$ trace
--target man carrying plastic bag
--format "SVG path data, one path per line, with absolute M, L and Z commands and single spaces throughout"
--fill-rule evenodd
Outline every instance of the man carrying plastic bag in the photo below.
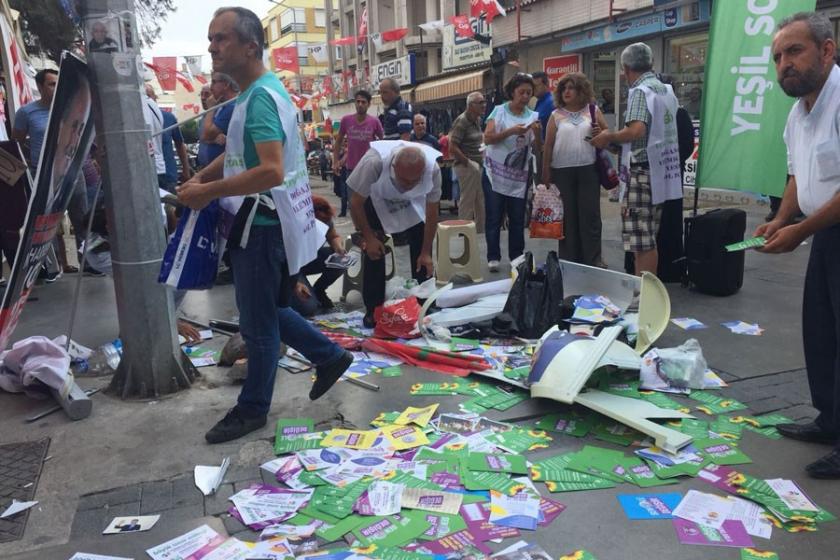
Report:
M 223 72 L 234 78 L 241 90 L 228 129 L 226 152 L 178 189 L 179 201 L 197 211 L 219 198 L 221 207 L 235 216 L 232 232 L 228 242 L 240 319 L 240 329 L 248 350 L 248 373 L 235 407 L 205 435 L 208 442 L 218 443 L 238 438 L 265 425 L 272 398 L 281 338 L 317 365 L 316 379 L 309 396 L 313 400 L 323 395 L 352 363 L 352 356 L 321 334 L 295 312 L 284 309 L 280 323 L 280 309 L 288 307 L 292 287 L 291 277 L 314 258 L 322 241 L 317 234 L 303 146 L 297 131 L 296 110 L 286 90 L 272 72 L 266 70 L 262 62 L 263 29 L 258 17 L 247 9 L 237 7 L 219 9 L 210 24 L 208 36 L 214 71 Z

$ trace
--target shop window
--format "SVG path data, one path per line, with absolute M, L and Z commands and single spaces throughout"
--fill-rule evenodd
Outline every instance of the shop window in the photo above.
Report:
M 700 119 L 700 110 L 704 87 L 704 75 L 708 46 L 708 34 L 704 33 L 669 39 L 667 66 L 666 72 L 672 76 L 674 91 L 680 103 L 694 119 Z

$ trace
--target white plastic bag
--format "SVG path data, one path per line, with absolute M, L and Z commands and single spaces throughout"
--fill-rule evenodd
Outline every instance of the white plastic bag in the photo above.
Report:
M 705 373 L 707 369 L 707 363 L 703 355 L 699 342 L 695 339 L 689 339 L 683 344 L 675 348 L 653 349 L 644 355 L 641 376 L 641 388 L 655 390 L 703 389 Z

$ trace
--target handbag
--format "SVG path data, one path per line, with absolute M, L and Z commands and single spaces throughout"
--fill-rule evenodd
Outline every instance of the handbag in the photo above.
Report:
M 600 185 L 607 190 L 611 190 L 619 185 L 619 178 L 607 151 L 602 149 L 596 148 L 596 158 L 595 165 L 598 173 Z M 590 103 L 589 108 L 590 114 L 593 125 L 597 122 L 596 118 L 595 103 Z

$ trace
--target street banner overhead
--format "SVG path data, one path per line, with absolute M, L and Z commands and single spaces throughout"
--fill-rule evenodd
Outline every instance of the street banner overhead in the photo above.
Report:
M 705 90 L 702 102 L 702 128 L 696 184 L 701 188 L 722 188 L 781 196 L 786 180 L 786 151 L 782 136 L 788 114 L 794 100 L 786 95 L 777 83 L 771 45 L 779 21 L 795 12 L 815 10 L 815 0 L 773 0 L 768 2 L 738 1 L 715 2 L 713 7 L 708 54 L 705 71 Z
M 60 66 L 58 82 L 52 104 L 38 169 L 19 245 L 0 310 L 0 350 L 5 349 L 16 326 L 22 309 L 29 295 L 67 207 L 83 162 L 89 151 L 94 135 L 90 75 L 87 65 L 73 55 L 65 54 Z M 23 174 L 21 180 L 28 180 L 28 174 Z

